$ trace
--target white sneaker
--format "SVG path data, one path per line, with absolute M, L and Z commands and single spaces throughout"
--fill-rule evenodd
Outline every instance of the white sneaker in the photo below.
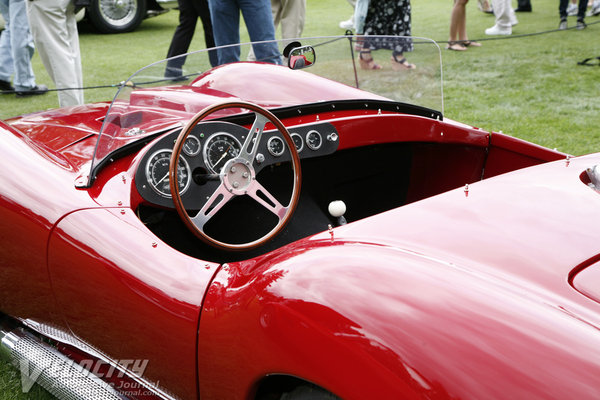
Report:
M 578 6 L 577 4 L 569 3 L 569 4 L 566 11 L 568 16 L 576 16 L 578 13 Z
M 339 24 L 339 26 L 341 29 L 352 30 L 354 29 L 354 16 L 351 17 L 351 18 L 345 21 L 341 21 Z
M 512 33 L 512 29 L 510 28 L 504 28 L 497 26 L 499 25 L 494 25 L 494 26 L 485 30 L 485 34 L 490 35 L 511 35 Z
M 600 0 L 596 0 L 593 5 L 588 15 L 591 16 L 595 16 L 600 15 Z
M 565 20 L 561 20 L 559 24 L 559 30 L 566 30 L 568 27 L 567 19 L 563 19 Z
M 510 22 L 511 26 L 516 26 L 518 23 L 518 18 L 517 20 L 516 16 L 512 15 L 511 16 Z

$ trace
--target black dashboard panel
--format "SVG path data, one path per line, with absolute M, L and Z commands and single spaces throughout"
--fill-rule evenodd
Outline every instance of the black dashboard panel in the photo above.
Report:
M 193 128 L 185 143 L 180 157 L 178 177 L 181 197 L 186 208 L 197 209 L 213 194 L 220 184 L 219 172 L 226 161 L 237 156 L 248 135 L 249 130 L 242 126 L 228 122 L 209 122 L 201 122 Z M 145 151 L 135 175 L 136 188 L 144 200 L 158 206 L 174 208 L 169 187 L 168 169 L 173 146 L 181 130 L 177 130 L 161 137 L 151 143 Z M 339 136 L 334 126 L 329 123 L 323 122 L 313 124 L 292 126 L 288 128 L 301 159 L 313 158 L 332 154 L 337 150 L 339 143 Z M 253 165 L 257 175 L 265 167 L 291 161 L 291 156 L 281 133 L 276 130 L 265 130 L 262 135 Z

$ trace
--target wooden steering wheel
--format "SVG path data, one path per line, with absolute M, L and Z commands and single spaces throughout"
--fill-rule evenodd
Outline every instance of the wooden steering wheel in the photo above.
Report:
M 169 171 L 170 189 L 176 210 L 188 229 L 204 242 L 217 248 L 236 251 L 254 248 L 266 243 L 277 235 L 289 221 L 297 205 L 300 193 L 301 177 L 300 158 L 289 132 L 278 118 L 266 109 L 254 104 L 240 101 L 217 104 L 207 107 L 195 115 L 182 130 L 175 143 L 170 162 Z M 219 174 L 220 185 L 207 199 L 201 199 L 200 204 L 192 207 L 199 210 L 194 216 L 190 216 L 184 205 L 180 194 L 177 176 L 178 172 L 178 161 L 185 142 L 193 128 L 213 113 L 227 108 L 246 109 L 255 113 L 255 117 L 252 125 L 239 153 L 225 163 Z M 277 224 L 267 233 L 258 239 L 248 242 L 239 244 L 227 243 L 216 239 L 208 235 L 204 229 L 205 225 L 224 205 L 237 196 L 249 196 L 275 215 L 278 219 Z M 254 165 L 263 131 L 268 122 L 274 125 L 283 137 L 291 154 L 293 177 L 292 195 L 288 205 L 284 206 L 257 181 Z

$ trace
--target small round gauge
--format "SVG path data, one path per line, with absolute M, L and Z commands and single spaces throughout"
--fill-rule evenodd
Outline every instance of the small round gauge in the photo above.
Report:
M 169 171 L 170 159 L 172 154 L 171 150 L 164 149 L 156 152 L 149 158 L 146 167 L 146 178 L 151 187 L 161 196 L 171 198 L 169 175 Z M 190 168 L 186 160 L 180 156 L 178 163 L 177 179 L 178 178 L 179 193 L 182 194 L 187 190 L 190 184 L 191 180 Z
M 321 147 L 322 143 L 322 137 L 320 133 L 316 130 L 312 130 L 307 133 L 306 138 L 306 142 L 309 149 L 313 150 L 317 150 Z
M 219 173 L 227 161 L 238 156 L 241 150 L 241 144 L 235 137 L 230 134 L 222 132 L 214 134 L 207 139 L 204 148 L 204 160 L 207 167 L 214 173 Z
M 189 156 L 193 156 L 197 155 L 200 151 L 201 149 L 201 145 L 199 140 L 196 136 L 190 135 L 189 135 L 185 141 L 183 146 L 183 150 L 185 154 Z
M 297 133 L 292 133 L 291 136 L 297 151 L 299 153 L 301 152 L 304 146 L 304 142 L 302 136 Z
M 274 156 L 278 157 L 282 155 L 285 149 L 285 145 L 282 139 L 276 136 L 272 136 L 268 141 L 267 144 L 268 151 Z

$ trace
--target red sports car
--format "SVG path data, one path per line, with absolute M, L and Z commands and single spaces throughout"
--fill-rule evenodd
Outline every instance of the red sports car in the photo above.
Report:
M 0 122 L 0 353 L 20 370 L 24 389 L 36 381 L 56 397 L 68 399 L 317 399 L 416 398 L 447 399 L 599 399 L 600 389 L 600 153 L 576 158 L 499 133 L 485 131 L 443 117 L 439 47 L 431 41 L 413 38 L 415 70 L 362 70 L 356 62 L 358 42 L 351 37 L 312 38 L 286 47 L 279 65 L 260 62 L 238 62 L 210 69 L 206 50 L 184 56 L 173 74 L 173 60 L 152 64 L 124 81 L 113 101 L 36 113 Z M 389 60 L 385 49 L 371 54 Z M 236 48 L 244 58 L 248 46 Z

